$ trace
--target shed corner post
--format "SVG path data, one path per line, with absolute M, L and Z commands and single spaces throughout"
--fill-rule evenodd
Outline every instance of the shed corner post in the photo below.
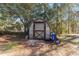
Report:
M 46 22 L 44 22 L 44 39 L 46 39 Z

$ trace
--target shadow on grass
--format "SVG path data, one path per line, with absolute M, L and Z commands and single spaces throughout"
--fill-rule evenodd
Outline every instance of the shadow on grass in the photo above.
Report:
M 23 39 L 25 38 L 21 36 L 23 35 L 7 35 L 3 37 L 6 39 L 4 40 L 7 40 L 11 42 L 11 43 L 5 44 L 3 51 L 5 51 L 13 48 L 17 46 L 17 44 L 24 45 L 25 45 L 24 48 L 30 47 L 30 49 L 32 49 L 31 55 L 30 53 L 29 56 L 37 56 L 35 55 L 43 56 L 47 53 L 52 51 L 53 50 L 57 50 L 58 46 L 57 46 L 53 48 L 51 47 L 54 46 L 54 45 L 51 41 L 47 41 L 41 42 L 48 45 L 51 46 L 47 48 L 49 48 L 49 49 L 43 52 L 38 53 L 40 54 L 36 54 L 39 50 L 40 52 L 40 49 L 44 46 L 42 45 L 41 44 L 41 43 L 38 45 L 34 46 L 34 47 L 27 45 L 26 41 L 29 39 Z M 58 47 L 61 47 L 67 44 L 67 43 L 71 43 L 74 44 L 74 43 L 70 41 L 77 39 L 75 38 L 79 38 L 79 36 L 70 36 L 68 37 L 72 37 L 67 39 L 68 40 L 63 40 L 63 38 L 61 42 L 65 42 Z M 8 43 L 6 42 L 1 42 L 4 43 Z M 17 42 L 19 43 L 14 43 L 16 42 Z M 65 37 L 64 39 L 66 39 Z M 40 45 L 42 46 L 38 46 Z M 39 39 L 39 41 L 40 41 L 40 40 Z M 37 47 L 38 47 L 38 48 L 37 49 Z M 13 42 L 13 43 L 12 43 L 12 42 Z
M 50 48 L 49 46 L 49 50 L 47 50 L 43 52 L 42 52 L 37 55 L 35 53 L 39 51 L 42 47 L 37 48 L 39 49 L 33 50 L 33 52 L 29 55 L 34 56 L 43 56 L 47 54 L 45 53 L 48 53 L 54 50 L 57 50 L 57 48 L 62 47 L 67 44 L 69 43 L 74 44 L 79 44 L 79 43 L 73 43 L 72 40 L 76 40 L 74 39 L 79 38 L 79 36 L 69 36 L 67 37 L 72 37 L 66 40 L 62 40 L 61 42 L 65 42 L 59 46 L 57 46 L 54 48 L 51 47 L 55 45 L 53 44 Z M 50 40 L 49 43 L 45 43 L 48 44 L 50 44 L 51 46 Z M 65 37 L 65 39 L 66 39 L 66 38 Z

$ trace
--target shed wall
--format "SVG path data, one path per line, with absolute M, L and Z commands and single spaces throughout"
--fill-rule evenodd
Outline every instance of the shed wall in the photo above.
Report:
M 50 37 L 50 29 L 47 23 L 46 24 L 46 39 L 49 39 Z M 33 37 L 33 22 L 30 27 L 29 34 L 29 39 L 32 39 Z M 42 29 L 40 26 L 40 31 Z

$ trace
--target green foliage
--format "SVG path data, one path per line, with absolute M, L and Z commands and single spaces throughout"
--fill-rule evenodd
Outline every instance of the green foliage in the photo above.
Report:
M 4 49 L 4 50 L 8 50 L 16 47 L 17 45 L 17 43 L 15 42 L 9 42 L 8 45 L 7 43 Z
M 75 14 L 75 11 L 72 10 L 74 6 L 75 5 L 77 4 L 71 4 L 61 3 L 63 4 L 59 3 L 48 4 L 46 3 L 35 3 L 37 4 L 28 3 L 24 4 L 26 3 L 22 4 L 22 3 L 17 4 L 13 3 L 11 4 L 5 3 L 7 4 L 0 4 L 0 30 L 9 31 L 9 30 L 20 31 L 23 29 L 26 33 L 27 32 L 26 29 L 27 28 L 28 30 L 33 19 L 42 18 L 43 20 L 47 20 L 50 28 L 51 32 L 53 31 L 57 33 L 57 34 L 70 33 L 70 32 L 75 33 L 76 30 L 73 29 L 77 26 L 77 22 L 76 19 L 78 19 L 74 16 L 78 16 L 78 13 Z M 16 23 L 17 19 L 19 19 L 18 23 L 17 21 Z

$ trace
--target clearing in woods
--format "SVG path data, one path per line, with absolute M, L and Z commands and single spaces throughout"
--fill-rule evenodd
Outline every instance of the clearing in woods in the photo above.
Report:
M 75 55 L 79 55 L 79 45 L 78 41 L 79 43 L 78 39 L 79 41 L 79 36 L 74 36 L 76 35 L 72 36 L 69 36 L 65 38 L 63 38 L 63 40 L 61 42 L 60 46 L 57 46 L 50 41 L 39 40 L 35 40 L 31 39 L 32 40 L 25 39 L 20 36 L 16 35 L 3 35 L 1 36 L 0 37 L 0 55 L 15 56 L 27 56 L 25 55 L 30 56 L 45 56 L 43 55 L 48 56 L 64 56 Z

